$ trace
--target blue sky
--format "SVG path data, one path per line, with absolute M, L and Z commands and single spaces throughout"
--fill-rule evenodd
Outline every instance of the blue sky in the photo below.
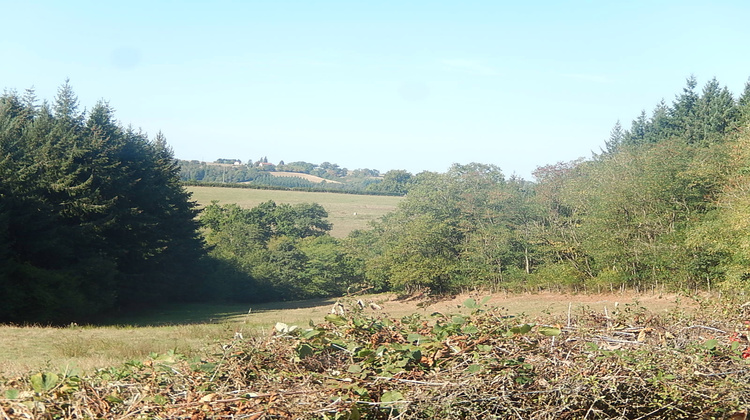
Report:
M 534 167 L 588 156 L 599 150 L 618 118 L 626 128 L 643 108 L 650 112 L 662 97 L 670 104 L 692 73 L 701 86 L 713 76 L 738 96 L 750 76 L 749 26 L 750 1 L 545 1 L 527 2 L 483 1 L 439 2 L 417 1 L 125 1 L 0 1 L 3 18 L 0 41 L 0 88 L 20 90 L 33 86 L 40 98 L 50 100 L 67 77 L 85 108 L 102 99 L 109 101 L 122 124 L 140 127 L 151 135 L 162 129 L 179 159 L 214 160 L 218 158 L 255 159 L 265 156 L 271 161 L 333 162 L 348 168 L 405 169 L 411 172 L 444 171 L 453 163 L 478 162 L 499 165 L 506 175 L 517 174 L 529 180 Z

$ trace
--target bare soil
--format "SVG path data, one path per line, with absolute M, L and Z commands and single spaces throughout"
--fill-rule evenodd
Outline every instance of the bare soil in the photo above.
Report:
M 662 312 L 677 309 L 689 309 L 697 306 L 693 300 L 677 294 L 658 294 L 629 292 L 609 294 L 567 294 L 548 292 L 522 294 L 510 293 L 500 293 L 490 294 L 477 292 L 436 299 L 420 296 L 401 298 L 394 294 L 365 295 L 361 299 L 366 305 L 365 312 L 382 312 L 392 317 L 398 318 L 416 313 L 429 315 L 435 312 L 448 313 L 468 312 L 463 303 L 470 298 L 478 302 L 489 296 L 486 306 L 502 308 L 510 316 L 525 315 L 532 318 L 553 315 L 563 316 L 568 313 L 588 309 L 599 312 L 612 311 L 617 307 L 621 310 L 628 307 L 640 307 L 652 312 Z M 227 321 L 243 321 L 254 327 L 271 328 L 277 321 L 289 324 L 306 325 L 308 321 L 319 322 L 329 313 L 337 299 L 320 300 L 319 301 L 287 302 L 284 309 L 276 309 L 270 304 L 253 307 L 249 316 L 245 313 L 227 316 Z M 343 298 L 337 300 L 349 307 L 353 306 L 358 298 Z M 374 310 L 369 307 L 370 302 L 378 304 L 382 309 Z

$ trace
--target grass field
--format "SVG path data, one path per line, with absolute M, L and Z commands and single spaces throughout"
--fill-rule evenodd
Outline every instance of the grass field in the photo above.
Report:
M 378 196 L 312 192 L 248 189 L 242 188 L 229 188 L 190 186 L 186 188 L 193 194 L 192 198 L 202 206 L 209 205 L 214 199 L 221 204 L 235 203 L 245 208 L 251 208 L 270 200 L 280 203 L 296 204 L 301 203 L 318 203 L 326 209 L 329 215 L 328 219 L 333 225 L 332 236 L 341 238 L 346 236 L 352 231 L 358 229 L 367 229 L 369 222 L 377 219 L 391 211 L 395 210 L 402 197 L 388 196 Z
M 191 357 L 217 352 L 239 332 L 248 337 L 255 335 L 268 335 L 277 321 L 292 325 L 308 326 L 309 321 L 321 322 L 336 300 L 331 298 L 304 301 L 246 305 L 227 305 L 193 304 L 171 305 L 134 315 L 107 320 L 96 326 L 73 326 L 61 328 L 38 326 L 0 326 L 0 377 L 14 377 L 42 370 L 62 371 L 74 367 L 90 372 L 95 369 L 118 365 L 130 360 L 146 358 L 150 352 L 162 353 L 173 350 Z M 525 314 L 531 317 L 555 315 L 564 318 L 570 306 L 574 311 L 586 306 L 596 311 L 613 310 L 616 301 L 621 305 L 641 305 L 653 311 L 669 310 L 677 306 L 676 296 L 651 294 L 568 295 L 556 293 L 518 294 L 499 294 L 493 294 L 489 304 L 501 308 L 510 315 Z M 364 296 L 363 300 L 378 303 L 383 307 L 382 311 L 365 310 L 371 313 L 382 313 L 397 319 L 417 312 L 427 316 L 434 312 L 455 313 L 464 311 L 461 304 L 468 297 L 480 299 L 483 295 L 464 295 L 432 302 L 413 300 L 398 300 L 391 294 Z M 341 301 L 350 305 L 354 302 L 350 299 Z

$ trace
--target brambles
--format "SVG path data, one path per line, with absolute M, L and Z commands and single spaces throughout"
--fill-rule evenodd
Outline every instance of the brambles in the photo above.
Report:
M 513 317 L 470 299 L 463 304 L 471 314 L 434 313 L 428 316 L 416 314 L 396 319 L 345 302 L 345 315 L 329 314 L 324 322 L 303 327 L 278 323 L 272 336 L 245 338 L 237 337 L 203 358 L 189 358 L 174 351 L 153 355 L 147 360 L 102 370 L 88 377 L 36 373 L 28 378 L 2 382 L 0 406 L 9 417 L 39 414 L 42 406 L 49 418 L 109 418 L 123 416 L 136 419 L 180 417 L 368 419 L 451 418 L 471 419 L 492 418 L 724 418 L 750 406 L 750 368 L 744 354 L 748 346 L 747 328 L 729 303 L 706 305 L 694 314 L 679 312 L 655 314 L 638 307 L 602 313 L 586 310 L 559 317 L 547 315 L 543 318 Z

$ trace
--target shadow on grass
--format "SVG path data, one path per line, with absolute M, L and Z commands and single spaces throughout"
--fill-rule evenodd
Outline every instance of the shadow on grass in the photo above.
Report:
M 101 326 L 125 325 L 139 327 L 148 326 L 181 325 L 212 323 L 220 323 L 239 318 L 249 313 L 254 314 L 285 310 L 304 309 L 328 306 L 332 305 L 336 302 L 335 298 L 310 299 L 312 300 L 247 304 L 229 303 L 192 303 L 168 304 L 152 307 L 131 308 L 118 313 L 114 313 L 91 322 L 92 325 Z

